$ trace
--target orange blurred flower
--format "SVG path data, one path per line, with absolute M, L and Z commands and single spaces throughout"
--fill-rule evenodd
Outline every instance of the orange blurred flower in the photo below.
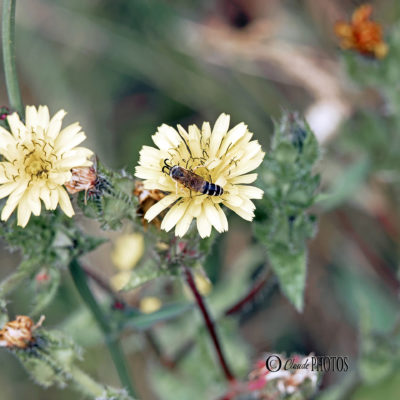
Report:
M 371 5 L 365 4 L 357 8 L 353 13 L 351 22 L 349 23 L 341 21 L 336 23 L 334 28 L 336 36 L 341 39 L 341 47 L 344 49 L 349 49 L 356 50 L 363 55 L 372 56 L 376 58 L 381 59 L 385 57 L 388 51 L 388 47 L 383 39 L 382 28 L 380 24 L 371 20 L 370 19 L 373 10 Z

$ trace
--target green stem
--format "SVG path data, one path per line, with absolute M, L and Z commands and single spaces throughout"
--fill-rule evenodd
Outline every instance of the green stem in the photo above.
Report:
M 102 395 L 104 391 L 104 387 L 95 381 L 88 375 L 84 372 L 75 366 L 73 367 L 69 373 L 70 373 L 72 380 L 79 390 L 94 398 L 98 398 Z
M 88 285 L 86 275 L 79 263 L 76 259 L 73 259 L 69 266 L 70 272 L 76 287 L 82 298 L 92 313 L 97 323 L 104 335 L 106 343 L 119 376 L 121 383 L 128 391 L 133 398 L 135 395 L 128 370 L 127 364 L 122 350 L 118 342 L 117 336 L 109 324 L 108 319 L 107 319 L 93 295 Z
M 2 21 L 2 38 L 3 58 L 5 77 L 6 84 L 9 101 L 11 108 L 17 111 L 21 116 L 23 112 L 23 107 L 16 69 L 15 52 L 15 16 L 16 0 L 3 0 Z

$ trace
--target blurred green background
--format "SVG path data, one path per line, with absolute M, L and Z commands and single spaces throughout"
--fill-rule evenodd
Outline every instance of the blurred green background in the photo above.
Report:
M 267 151 L 272 131 L 272 119 L 279 119 L 283 109 L 298 110 L 307 118 L 325 152 L 319 166 L 323 190 L 335 190 L 336 198 L 315 210 L 320 215 L 319 232 L 310 247 L 304 314 L 297 313 L 282 295 L 273 278 L 238 318 L 221 320 L 221 332 L 228 356 L 238 374 L 245 378 L 253 361 L 267 351 L 277 351 L 349 356 L 350 372 L 356 374 L 358 360 L 371 333 L 384 335 L 392 329 L 398 314 L 399 204 L 398 146 L 393 157 L 387 157 L 394 135 L 400 134 L 379 88 L 356 85 L 347 77 L 332 28 L 337 19 L 347 19 L 360 2 L 345 0 L 222 0 L 218 1 L 104 0 L 17 0 L 17 63 L 24 104 L 48 104 L 52 113 L 63 107 L 68 113 L 67 122 L 80 121 L 88 137 L 88 144 L 108 166 L 133 172 L 142 144 L 151 144 L 151 136 L 162 123 L 187 125 L 208 120 L 213 122 L 221 112 L 230 113 L 233 124 L 245 121 Z M 143 333 L 129 333 L 125 342 L 141 400 L 214 399 L 223 384 L 218 368 L 208 351 L 208 340 L 201 331 L 196 333 L 196 344 L 175 370 L 162 367 Z M 231 216 L 229 232 L 219 239 L 205 267 L 214 285 L 210 298 L 211 308 L 221 309 L 221 296 L 233 300 L 247 289 L 263 264 L 252 241 L 250 224 Z M 46 326 L 64 328 L 86 348 L 83 367 L 100 381 L 119 386 L 106 349 L 94 330 L 74 329 L 76 310 L 83 306 L 66 273 L 64 282 L 55 300 L 47 312 Z M 354 379 L 348 384 L 350 373 L 327 373 L 322 382 L 322 390 L 338 387 L 342 392 L 325 398 L 377 399 L 400 399 L 400 383 L 397 350 L 384 351 L 377 345 L 367 366 L 369 387 Z M 81 398 L 73 390 L 41 389 L 33 384 L 19 365 L 8 353 L 0 352 L 0 400 Z M 185 330 L 188 321 L 179 319 L 153 328 L 167 352 L 172 352 L 182 340 L 177 333 Z M 375 1 L 375 16 L 388 31 L 400 17 L 400 3 L 396 0 Z M 109 255 L 110 245 L 105 245 L 88 259 L 91 266 L 107 279 L 113 271 Z M 6 276 L 17 264 L 19 257 L 3 249 L 0 276 Z M 19 293 L 10 304 L 10 312 L 20 314 L 29 300 Z M 167 282 L 145 289 L 169 302 Z M 4 79 L 0 79 L 0 104 L 7 105 Z M 97 232 L 98 228 L 81 218 L 87 229 Z M 217 389 L 203 390 L 214 385 Z

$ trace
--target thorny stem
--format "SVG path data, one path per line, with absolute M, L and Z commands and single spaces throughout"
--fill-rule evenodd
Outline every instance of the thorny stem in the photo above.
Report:
M 217 354 L 219 362 L 226 378 L 230 382 L 236 381 L 225 359 L 219 339 L 216 332 L 214 324 L 202 296 L 199 292 L 196 286 L 191 270 L 187 267 L 183 266 L 183 271 L 187 282 L 194 296 L 199 309 L 200 310 Z
M 10 106 L 14 109 L 22 116 L 23 108 L 22 102 L 16 69 L 15 52 L 15 18 L 16 0 L 3 0 L 2 19 L 2 37 L 3 59 L 5 77 L 6 85 Z
M 123 352 L 111 327 L 106 317 L 103 313 L 88 285 L 86 275 L 79 263 L 76 259 L 73 259 L 69 266 L 70 272 L 76 287 L 83 300 L 92 313 L 98 325 L 104 334 L 105 340 L 122 384 L 128 391 L 133 398 L 135 395 L 127 365 Z

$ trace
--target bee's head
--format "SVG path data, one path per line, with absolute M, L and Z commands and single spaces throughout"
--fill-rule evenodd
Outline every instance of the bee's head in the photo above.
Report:
M 170 175 L 173 179 L 177 179 L 185 177 L 184 176 L 184 172 L 182 167 L 178 166 L 173 166 L 170 170 Z

